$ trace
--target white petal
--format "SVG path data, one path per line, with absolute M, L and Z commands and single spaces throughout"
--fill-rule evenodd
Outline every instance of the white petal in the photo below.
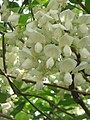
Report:
M 56 1 L 58 0 L 50 0 L 50 1 L 47 7 L 49 9 L 57 9 L 59 5 L 60 4 Z
M 59 43 L 60 47 L 64 47 L 66 45 L 70 46 L 72 43 L 74 39 L 73 37 L 68 35 L 69 34 L 66 34 L 64 35 L 60 38 Z
M 82 61 L 84 62 L 82 62 L 74 69 L 73 73 L 76 72 L 81 71 L 79 70 L 83 70 L 88 67 L 88 62 Z
M 85 48 L 84 48 L 80 50 L 80 54 L 82 58 L 88 58 L 90 56 L 90 52 Z
M 18 22 L 20 15 L 16 13 L 11 15 L 8 17 L 8 22 L 11 22 L 13 26 L 15 26 L 19 23 Z
M 76 61 L 70 58 L 68 58 L 60 62 L 60 71 L 63 72 L 70 72 L 76 67 L 77 63 Z
M 60 56 L 61 52 L 61 51 L 58 46 L 56 46 L 53 44 L 49 44 L 44 47 L 44 52 L 47 57 L 59 58 L 58 57 Z
M 38 42 L 35 44 L 35 51 L 36 53 L 40 53 L 42 50 L 42 44 Z
M 83 84 L 84 83 L 84 79 L 81 73 L 76 73 L 74 77 L 74 82 L 78 85 Z
M 63 50 L 64 56 L 67 56 L 65 57 L 70 56 L 71 56 L 71 48 L 67 45 L 66 45 Z
M 32 68 L 32 64 L 33 64 L 31 60 L 28 58 L 22 63 L 22 68 L 27 69 L 28 69 Z
M 64 77 L 64 81 L 67 86 L 68 84 L 68 86 L 72 84 L 72 77 L 70 73 L 66 73 Z
M 70 21 L 70 22 L 74 19 L 75 15 L 75 13 L 68 9 L 66 10 L 64 10 L 64 11 L 60 13 L 60 18 L 61 22 L 66 22 Z
M 80 40 L 78 43 L 78 48 L 83 48 L 89 46 L 90 46 L 90 37 L 88 36 L 86 36 L 81 39 Z
M 32 43 L 37 43 L 38 42 L 43 43 L 47 42 L 45 40 L 45 36 L 39 32 L 35 31 L 31 32 L 28 33 L 30 34 L 28 34 L 30 38 L 32 41 Z
M 90 75 L 90 64 L 88 64 L 88 65 L 85 69 L 85 73 L 88 75 Z
M 46 67 L 50 69 L 51 68 L 53 67 L 54 63 L 54 61 L 52 57 L 50 57 L 46 62 Z
M 41 80 L 37 80 L 36 83 L 36 90 L 41 90 L 43 87 L 43 81 Z
M 79 29 L 81 33 L 84 33 L 88 32 L 89 29 L 86 24 L 83 24 L 79 26 Z
M 78 20 L 78 22 L 81 24 L 85 24 L 83 23 L 88 24 L 90 24 L 90 14 L 85 14 L 81 16 L 80 16 Z

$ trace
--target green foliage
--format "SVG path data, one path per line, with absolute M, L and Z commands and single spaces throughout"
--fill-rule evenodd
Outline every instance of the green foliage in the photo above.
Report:
M 78 4 L 78 0 L 68 0 L 72 3 Z M 79 0 L 81 2 L 84 0 Z
M 7 93 L 1 93 L 0 91 L 0 103 L 5 103 L 7 98 Z
M 25 101 L 22 102 L 21 100 L 18 105 L 19 106 L 17 106 L 12 110 L 14 111 L 10 113 L 14 116 L 16 116 L 16 114 L 18 114 L 21 110 L 22 112 L 22 108 L 23 109 L 25 105 Z
M 0 22 L 0 31 L 4 31 L 5 29 L 4 24 Z
M 20 27 L 22 25 L 26 25 L 27 20 L 30 16 L 30 14 L 20 14 L 19 23 Z
M 9 9 L 14 12 L 17 12 L 19 8 L 19 4 L 16 2 L 9 2 Z
M 90 12 L 90 0 L 85 0 L 85 6 Z
M 29 115 L 27 115 L 27 113 L 21 111 L 21 112 L 18 113 L 15 117 L 16 120 L 29 120 Z

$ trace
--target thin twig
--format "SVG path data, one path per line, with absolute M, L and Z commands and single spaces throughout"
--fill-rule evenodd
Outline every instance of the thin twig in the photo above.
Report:
M 88 108 L 87 108 L 85 104 L 81 98 L 78 93 L 71 91 L 71 93 L 75 102 L 80 105 L 88 116 L 90 117 L 90 112 Z M 71 89 L 75 89 L 74 82 L 74 80 L 71 85 L 68 87 Z
M 8 25 L 12 31 L 13 33 L 14 30 L 12 26 L 8 21 L 7 23 Z
M 90 95 L 90 93 L 86 92 L 78 91 L 80 90 L 66 88 L 66 87 L 54 84 L 47 83 L 43 83 L 44 85 L 58 88 L 63 89 L 69 91 L 77 92 L 78 93 L 84 95 Z M 21 80 L 27 83 L 37 84 L 36 83 L 36 81 L 25 79 L 23 79 Z M 7 76 L 15 79 L 17 78 L 14 76 L 9 75 Z
M 77 2 L 81 7 L 82 8 L 89 14 L 90 14 L 90 11 L 82 4 L 80 0 L 77 0 Z
M 66 114 L 72 117 L 76 117 L 74 116 L 76 115 L 68 113 L 67 111 L 62 109 L 49 100 L 39 95 L 31 94 L 23 93 L 24 96 L 31 96 L 36 97 L 42 99 L 50 104 L 50 106 L 55 108 L 56 109 L 57 109 Z
M 12 83 L 10 79 L 7 75 L 8 74 L 5 74 L 0 68 L 0 71 L 2 74 L 3 75 L 6 77 L 14 93 L 15 94 L 23 96 L 34 108 L 38 111 L 45 117 L 49 120 L 51 120 L 51 117 L 50 119 L 48 115 L 47 115 L 38 108 L 25 96 L 23 94 L 20 90 L 21 89 L 18 89 L 14 83 Z
M 31 13 L 33 20 L 35 20 L 33 11 L 32 6 L 32 0 L 30 0 L 29 3 L 29 11 L 31 11 Z

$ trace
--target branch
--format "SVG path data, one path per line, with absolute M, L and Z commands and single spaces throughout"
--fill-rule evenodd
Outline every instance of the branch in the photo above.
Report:
M 50 119 L 48 115 L 47 115 L 39 109 L 26 97 L 20 90 L 21 89 L 18 89 L 16 85 L 13 83 L 12 83 L 10 79 L 7 75 L 8 74 L 5 74 L 0 68 L 0 71 L 2 74 L 3 75 L 6 77 L 14 93 L 15 94 L 23 96 L 32 106 L 44 116 L 48 119 L 46 120 L 51 120 L 51 117 Z
M 83 101 L 80 97 L 78 93 L 71 91 L 71 93 L 75 102 L 80 105 L 88 116 L 90 117 L 90 113 L 89 109 L 88 109 Z M 74 88 L 75 90 L 74 84 L 74 80 L 71 85 L 68 87 L 73 90 Z
M 0 112 L 0 117 L 7 118 L 5 119 L 12 120 L 16 120 L 11 117 L 7 115 L 3 114 Z
M 90 14 L 90 11 L 82 4 L 80 0 L 77 0 L 77 2 L 81 7 L 82 8 L 89 14 Z
M 33 20 L 35 20 L 33 10 L 31 4 L 32 6 L 32 0 L 29 0 L 29 11 L 31 11 L 31 13 Z
M 58 88 L 63 89 L 68 91 L 72 91 L 83 95 L 90 95 L 90 93 L 86 92 L 78 91 L 80 90 L 66 88 L 66 87 L 54 84 L 47 83 L 43 83 L 44 85 Z M 26 79 L 22 79 L 22 81 L 26 82 L 24 83 L 29 83 L 36 84 L 36 81 Z M 15 76 L 7 75 L 9 77 L 16 79 L 16 77 Z
M 27 96 L 29 96 L 33 97 L 31 96 L 37 97 L 49 103 L 50 106 L 55 108 L 55 109 L 59 110 L 64 113 L 72 117 L 76 117 L 75 116 L 74 114 L 71 114 L 62 109 L 49 100 L 41 96 L 32 94 L 26 94 L 26 93 L 22 95 Z
M 7 23 L 8 25 L 12 31 L 13 32 L 14 31 L 12 26 L 8 21 Z

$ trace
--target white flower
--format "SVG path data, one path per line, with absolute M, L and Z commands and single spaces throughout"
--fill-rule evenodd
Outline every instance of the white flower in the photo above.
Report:
M 90 52 L 85 48 L 83 48 L 80 50 L 80 54 L 82 58 L 88 58 L 90 56 Z
M 81 73 L 76 73 L 74 77 L 74 82 L 78 85 L 83 84 L 84 83 L 84 79 Z
M 10 67 L 11 64 L 14 65 L 17 63 L 17 57 L 18 57 L 16 53 L 10 52 L 6 52 L 6 56 L 5 54 L 6 58 L 7 62 L 8 60 L 8 64 Z M 12 58 L 12 56 L 13 56 L 13 57 Z
M 65 24 L 65 26 L 67 30 L 71 30 L 73 27 L 72 23 L 69 21 L 68 20 Z
M 43 81 L 41 80 L 36 80 L 36 90 L 41 90 L 43 87 Z
M 79 29 L 81 33 L 85 33 L 88 32 L 89 29 L 86 24 L 81 24 L 79 27 Z
M 71 85 L 73 80 L 72 81 L 72 77 L 71 74 L 67 72 L 64 77 L 64 81 L 66 85 L 69 85 L 67 86 Z
M 58 9 L 59 5 L 60 4 L 56 1 L 58 0 L 50 0 L 50 1 L 47 7 L 49 9 Z
M 67 44 L 63 49 L 64 56 L 68 57 L 69 55 L 70 57 L 72 52 L 71 49 Z
M 22 63 L 22 68 L 27 69 L 31 69 L 32 68 L 32 64 L 33 64 L 31 60 L 28 58 Z
M 12 25 L 15 26 L 19 23 L 18 22 L 20 15 L 16 13 L 13 14 L 8 17 L 8 22 L 11 22 Z
M 70 46 L 72 43 L 74 39 L 71 35 L 70 37 L 67 33 L 61 37 L 59 41 L 59 45 L 60 47 L 64 47 L 66 45 Z
M 45 13 L 43 12 L 45 11 L 38 10 L 40 11 L 36 12 L 35 17 L 37 19 L 41 18 Z
M 47 14 L 44 14 L 39 20 L 38 22 L 40 27 L 41 27 L 47 23 L 48 22 L 52 22 L 53 20 L 53 18 Z
M 68 58 L 60 62 L 60 71 L 63 72 L 70 72 L 76 67 L 77 63 L 76 61 L 70 58 Z
M 45 37 L 44 35 L 37 31 L 31 31 L 33 32 L 29 32 L 28 37 L 31 39 L 29 39 L 31 43 L 35 43 L 39 42 L 44 44 L 46 42 Z
M 7 114 L 7 112 L 11 109 L 12 112 L 12 103 L 10 102 L 6 102 L 8 103 L 2 103 L 1 105 L 3 114 Z
M 77 21 L 81 24 L 90 24 L 90 14 L 85 14 L 81 16 L 80 16 Z
M 8 16 L 9 18 L 10 13 L 9 8 L 8 10 L 5 4 L 3 4 L 0 10 L 0 13 L 2 13 L 1 16 L 1 20 L 5 22 L 7 22 Z
M 26 30 L 29 32 L 34 32 L 36 27 L 36 22 L 34 21 L 29 23 L 26 25 Z
M 43 77 L 40 73 L 34 78 L 36 82 L 36 87 L 35 85 L 36 90 L 41 90 L 43 87 Z
M 73 70 L 73 74 L 75 72 L 77 72 L 81 70 L 86 69 L 88 66 L 88 62 L 83 61 Z
M 68 9 L 63 11 L 60 13 L 60 18 L 61 22 L 67 23 L 65 22 L 70 22 L 74 19 L 75 15 L 75 13 Z
M 44 47 L 44 52 L 47 57 L 51 57 L 56 58 L 60 57 L 61 51 L 58 46 L 56 46 L 53 44 L 49 44 Z
M 58 14 L 58 10 L 54 10 L 50 9 L 49 13 L 51 17 L 55 19 L 55 21 L 59 20 Z
M 88 36 L 84 36 L 86 37 L 81 38 L 77 45 L 79 49 L 80 48 L 84 48 L 88 46 L 90 46 L 90 37 Z
M 90 75 L 90 65 L 89 63 L 85 69 L 85 73 L 89 75 Z
M 35 51 L 36 53 L 40 53 L 42 50 L 42 44 L 38 42 L 35 44 Z
M 54 66 L 54 61 L 52 57 L 50 57 L 46 62 L 46 67 L 50 69 Z

